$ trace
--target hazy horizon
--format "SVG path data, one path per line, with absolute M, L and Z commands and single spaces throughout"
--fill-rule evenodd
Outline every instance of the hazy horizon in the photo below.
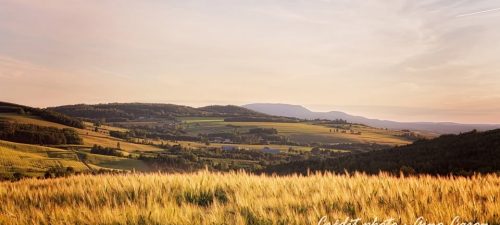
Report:
M 320 0 L 304 1 L 231 1 L 227 0 L 207 1 L 194 0 L 182 1 L 73 1 L 69 4 L 52 1 L 35 2 L 24 0 L 3 0 L 0 5 L 0 100 L 40 107 L 82 103 L 135 102 L 168 103 L 196 106 L 219 104 L 241 105 L 250 103 L 273 102 L 302 105 L 314 111 L 340 111 L 370 118 L 404 121 L 446 121 L 462 123 L 500 123 L 500 29 L 500 3 L 496 1 L 409 0 L 373 1 Z
M 120 103 L 140 103 L 163 104 L 173 104 L 194 107 L 201 107 L 215 105 L 228 105 L 243 106 L 249 104 L 280 104 L 301 106 L 313 112 L 326 112 L 339 111 L 355 116 L 361 116 L 370 119 L 388 120 L 398 122 L 436 122 L 470 124 L 489 124 L 496 125 L 500 124 L 496 122 L 464 122 L 435 119 L 448 113 L 446 110 L 440 109 L 407 108 L 402 107 L 380 106 L 365 106 L 345 105 L 341 106 L 319 105 L 307 105 L 276 102 L 251 102 L 235 104 L 231 103 L 222 103 L 224 102 L 205 104 L 200 103 L 198 104 L 193 104 L 182 102 L 154 102 L 140 101 L 120 102 L 112 101 L 110 102 L 81 102 L 64 104 L 50 105 L 27 105 L 41 108 L 54 107 L 66 105 L 85 104 L 97 104 Z M 419 112 L 428 116 L 426 120 L 412 119 L 410 118 L 420 118 L 417 116 L 413 116 L 415 112 Z M 406 112 L 404 117 L 398 117 L 397 115 L 402 112 Z M 25 104 L 21 102 L 12 102 L 10 103 Z M 368 111 L 372 113 L 365 113 Z M 435 114 L 438 114 L 437 118 Z

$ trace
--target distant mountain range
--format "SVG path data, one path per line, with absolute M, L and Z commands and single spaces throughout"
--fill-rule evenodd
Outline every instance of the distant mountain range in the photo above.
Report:
M 351 115 L 340 111 L 320 112 L 314 112 L 300 105 L 281 104 L 263 103 L 257 103 L 241 106 L 243 107 L 258 112 L 276 116 L 295 117 L 301 119 L 340 119 L 347 120 L 348 122 L 364 124 L 375 127 L 393 129 L 405 129 L 425 131 L 441 134 L 467 132 L 475 129 L 481 131 L 490 130 L 500 128 L 500 124 L 464 124 L 448 122 L 401 122 L 386 120 L 372 119 L 360 116 Z

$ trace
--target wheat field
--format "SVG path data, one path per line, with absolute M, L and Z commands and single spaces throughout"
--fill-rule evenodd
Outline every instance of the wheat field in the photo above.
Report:
M 359 174 L 348 175 L 316 174 L 308 176 L 285 176 L 281 177 L 252 175 L 243 172 L 217 173 L 203 171 L 198 173 L 184 174 L 146 174 L 104 175 L 96 176 L 84 175 L 58 179 L 46 180 L 29 179 L 18 182 L 0 182 L 0 224 L 191 224 L 318 224 L 320 217 L 327 216 L 329 220 L 349 218 L 359 218 L 363 220 L 394 218 L 399 224 L 412 223 L 418 217 L 422 216 L 429 222 L 449 221 L 457 215 L 464 221 L 473 221 L 492 224 L 500 224 L 500 177 L 496 175 L 479 175 L 471 178 L 455 177 L 435 177 L 425 176 L 406 178 L 400 178 L 387 175 L 370 176 Z

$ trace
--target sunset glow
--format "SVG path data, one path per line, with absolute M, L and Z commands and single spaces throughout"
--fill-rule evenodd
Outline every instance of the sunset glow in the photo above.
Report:
M 403 121 L 450 121 L 466 123 L 500 123 L 500 11 L 499 1 L 406 1 L 402 0 L 354 1 L 341 0 L 283 1 L 272 0 L 242 1 L 219 0 L 215 1 L 72 1 L 62 4 L 58 1 L 1 0 L 0 8 L 0 100 L 42 107 L 78 103 L 137 102 L 173 103 L 195 106 L 218 104 L 239 105 L 260 102 L 274 102 L 299 104 L 318 111 L 339 110 L 367 117 Z

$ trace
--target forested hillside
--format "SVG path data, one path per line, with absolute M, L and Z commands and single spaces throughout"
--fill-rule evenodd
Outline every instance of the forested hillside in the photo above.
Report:
M 83 144 L 83 140 L 74 129 L 66 128 L 61 129 L 54 127 L 49 127 L 39 126 L 31 124 L 25 124 L 15 123 L 8 121 L 0 121 L 0 140 L 5 140 L 22 143 L 42 145 L 55 145 L 76 144 L 78 145 Z
M 46 109 L 42 109 L 26 106 L 10 103 L 4 102 L 0 102 L 0 113 L 6 113 L 27 114 L 37 116 L 43 119 L 48 121 L 65 125 L 77 128 L 83 128 L 85 127 L 82 121 L 78 119 L 74 118 L 68 116 L 52 110 Z
M 107 122 L 123 122 L 131 120 L 146 119 L 173 119 L 177 117 L 194 117 L 201 116 L 224 117 L 229 116 L 236 117 L 240 116 L 263 117 L 273 117 L 237 106 L 210 106 L 197 108 L 186 106 L 170 104 L 131 103 L 112 103 L 108 104 L 87 105 L 85 104 L 61 106 L 50 108 L 50 109 L 70 116 L 91 119 L 103 119 Z
M 395 173 L 403 172 L 409 174 L 415 173 L 436 174 L 455 174 L 466 175 L 475 172 L 487 173 L 500 171 L 500 166 L 499 162 L 500 156 L 500 129 L 483 132 L 474 131 L 457 135 L 444 135 L 432 140 L 421 140 L 409 145 L 390 149 L 350 155 L 343 157 L 333 159 L 321 160 L 312 160 L 296 162 L 270 167 L 265 172 L 282 174 L 293 173 L 307 173 L 308 170 L 312 172 L 317 171 L 332 171 L 341 173 L 345 171 L 361 171 L 373 174 L 383 171 Z

